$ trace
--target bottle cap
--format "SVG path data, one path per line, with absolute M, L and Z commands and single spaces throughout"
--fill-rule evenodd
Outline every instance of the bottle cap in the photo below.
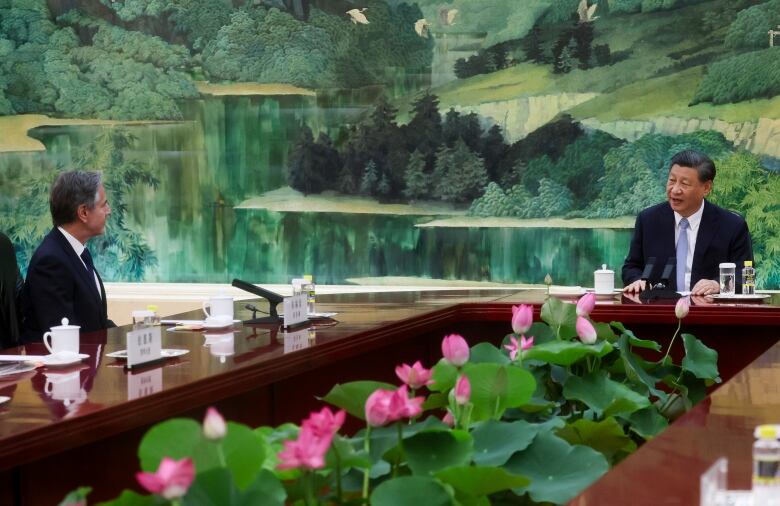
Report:
M 752 267 L 753 263 L 754 262 L 747 260 L 749 261 L 744 261 L 744 266 L 747 267 Z
M 158 310 L 158 306 L 156 305 L 147 305 L 146 309 L 150 311 L 155 312 Z
M 758 439 L 768 439 L 772 440 L 777 439 L 780 434 L 780 428 L 776 425 L 766 424 L 757 426 L 754 431 L 754 437 Z
M 153 311 L 146 309 L 148 310 L 134 310 L 130 313 L 132 318 L 142 319 L 146 317 L 153 317 L 154 315 Z
M 302 277 L 307 281 L 310 282 L 313 280 L 313 276 L 311 274 L 307 274 Z
M 719 266 L 720 269 L 729 268 L 735 268 L 736 266 L 736 264 L 730 262 L 726 262 L 724 263 L 720 263 Z

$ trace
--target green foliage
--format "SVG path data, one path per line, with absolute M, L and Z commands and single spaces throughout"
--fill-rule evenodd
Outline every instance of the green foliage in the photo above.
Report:
M 776 29 L 778 22 L 776 16 L 780 9 L 780 0 L 769 0 L 739 11 L 729 27 L 725 40 L 725 46 L 736 49 L 740 48 L 755 49 L 766 48 L 768 44 L 768 31 Z
M 432 478 L 409 476 L 386 482 L 378 486 L 371 495 L 370 502 L 371 506 L 396 506 L 400 504 L 424 504 L 432 506 L 455 506 L 455 501 L 446 488 L 438 481 Z
M 404 196 L 412 200 L 424 198 L 430 194 L 430 180 L 429 176 L 425 171 L 425 158 L 423 154 L 418 151 L 414 151 L 409 159 L 409 163 L 404 174 L 405 189 L 403 191 Z
M 458 139 L 452 148 L 442 147 L 437 154 L 436 164 L 433 175 L 434 196 L 442 200 L 453 202 L 469 202 L 482 193 L 487 182 L 487 173 L 482 159 L 468 147 L 462 139 Z
M 467 466 L 471 461 L 474 450 L 472 437 L 467 431 L 439 430 L 424 430 L 402 441 L 403 450 L 408 462 L 409 467 L 413 474 L 420 475 L 429 475 L 450 467 Z
M 703 102 L 711 102 L 715 104 L 721 104 L 759 98 L 770 98 L 780 93 L 780 47 L 772 47 L 764 49 L 732 56 L 716 62 L 710 65 L 707 73 L 699 86 L 693 99 L 692 104 Z
M 170 4 L 170 2 L 163 0 L 101 0 L 101 3 L 113 10 L 124 21 L 132 21 L 142 16 L 148 16 L 155 17 L 160 15 Z
M 600 194 L 587 208 L 583 214 L 590 217 L 612 217 L 634 215 L 649 206 L 659 203 L 665 199 L 664 189 L 671 157 L 682 149 L 695 149 L 709 154 L 714 160 L 733 149 L 721 134 L 713 131 L 699 131 L 691 133 L 674 136 L 649 134 L 632 143 L 613 148 L 604 157 L 604 176 L 599 179 Z
M 757 269 L 757 282 L 759 287 L 780 286 L 780 175 L 776 172 L 771 172 L 765 169 L 756 155 L 741 150 L 730 154 L 726 157 L 717 161 L 718 176 L 711 197 L 712 202 L 742 214 L 745 218 L 750 229 L 754 252 L 754 258 Z

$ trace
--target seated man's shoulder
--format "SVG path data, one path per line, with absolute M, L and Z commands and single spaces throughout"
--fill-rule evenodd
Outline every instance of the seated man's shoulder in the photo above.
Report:
M 639 217 L 642 218 L 654 217 L 661 213 L 666 212 L 671 210 L 667 202 L 664 202 L 648 207 L 639 212 Z
M 715 204 L 710 204 L 712 207 L 720 217 L 721 219 L 725 220 L 730 223 L 736 224 L 740 224 L 745 223 L 745 219 L 742 215 L 735 211 L 725 208 L 719 206 Z

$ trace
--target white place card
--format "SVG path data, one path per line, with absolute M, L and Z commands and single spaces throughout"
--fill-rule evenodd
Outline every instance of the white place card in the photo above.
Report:
M 127 368 L 130 369 L 148 362 L 156 361 L 162 359 L 161 348 L 161 330 L 159 326 L 150 326 L 127 332 Z
M 148 396 L 155 393 L 162 391 L 162 368 L 158 367 L 142 372 L 128 374 L 128 400 L 131 400 Z
M 284 327 L 292 326 L 304 322 L 308 320 L 307 309 L 307 294 L 302 293 L 289 297 L 285 297 L 283 300 L 284 317 L 283 322 Z

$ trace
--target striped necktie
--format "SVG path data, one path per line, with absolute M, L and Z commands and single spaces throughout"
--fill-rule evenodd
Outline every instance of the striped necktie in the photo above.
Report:
M 676 291 L 686 291 L 685 279 L 688 249 L 688 234 L 687 232 L 689 225 L 687 218 L 682 218 L 679 224 L 680 231 L 676 247 Z

